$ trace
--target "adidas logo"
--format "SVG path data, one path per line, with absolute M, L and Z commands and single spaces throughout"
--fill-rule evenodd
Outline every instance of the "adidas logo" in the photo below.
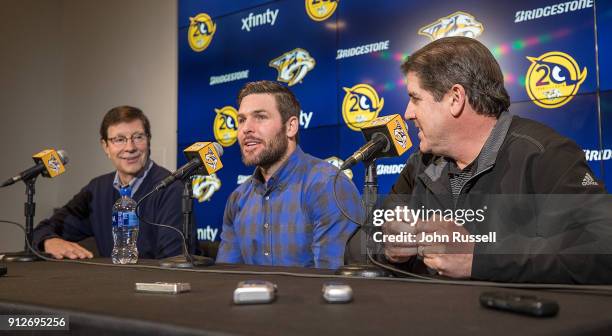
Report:
M 582 181 L 582 186 L 597 186 L 599 185 L 597 181 L 587 172 L 584 177 Z

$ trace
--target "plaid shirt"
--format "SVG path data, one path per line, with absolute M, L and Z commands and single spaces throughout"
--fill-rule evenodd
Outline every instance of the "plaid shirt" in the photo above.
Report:
M 333 191 L 334 176 L 338 170 L 330 164 L 305 153 L 298 146 L 288 159 L 265 184 L 259 169 L 230 195 L 226 207 L 217 262 L 328 268 L 334 269 L 342 265 L 346 242 L 358 227 L 342 215 L 334 198 Z M 336 189 L 338 200 L 347 213 L 359 220 L 363 219 L 363 211 L 358 191 L 352 182 L 342 173 L 337 182 Z

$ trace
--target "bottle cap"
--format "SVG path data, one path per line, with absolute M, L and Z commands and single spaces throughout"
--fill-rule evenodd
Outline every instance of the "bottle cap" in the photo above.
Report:
M 120 189 L 120 194 L 123 198 L 123 196 L 127 196 L 130 197 L 131 195 L 131 186 L 122 186 Z

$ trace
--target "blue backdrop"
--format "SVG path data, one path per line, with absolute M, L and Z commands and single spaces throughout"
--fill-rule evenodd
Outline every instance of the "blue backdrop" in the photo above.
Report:
M 225 167 L 216 176 L 199 178 L 193 188 L 199 200 L 195 208 L 200 238 L 218 240 L 226 198 L 253 169 L 242 164 L 235 133 L 236 94 L 246 82 L 264 79 L 286 81 L 302 105 L 300 143 L 304 150 L 320 158 L 346 158 L 362 145 L 363 139 L 358 127 L 360 122 L 378 116 L 398 113 L 403 115 L 408 99 L 399 66 L 406 56 L 433 40 L 444 36 L 459 35 L 474 37 L 488 46 L 502 67 L 512 103 L 510 112 L 540 121 L 573 139 L 585 150 L 586 157 L 598 178 L 612 186 L 612 46 L 609 42 L 612 35 L 612 2 L 588 0 L 566 1 L 519 1 L 503 2 L 456 0 L 405 1 L 311 0 L 248 1 L 244 0 L 180 0 L 178 22 L 179 80 L 178 133 L 178 164 L 186 163 L 181 151 L 195 141 L 218 141 L 227 145 L 222 160 Z M 414 125 L 408 127 L 415 146 L 402 157 L 378 160 L 380 193 L 387 192 L 408 157 L 418 146 Z M 377 104 L 370 110 L 355 111 L 356 95 L 364 95 Z M 363 183 L 363 165 L 353 168 L 353 180 L 360 190 Z M 600 49 L 596 56 L 596 39 Z

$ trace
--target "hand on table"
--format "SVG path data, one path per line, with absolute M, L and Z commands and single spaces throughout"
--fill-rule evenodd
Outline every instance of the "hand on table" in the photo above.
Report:
M 86 259 L 93 258 L 93 254 L 88 250 L 78 244 L 79 243 L 70 242 L 60 238 L 51 238 L 44 241 L 44 248 L 45 252 L 51 254 L 54 258 L 59 259 L 67 258 L 72 259 Z

